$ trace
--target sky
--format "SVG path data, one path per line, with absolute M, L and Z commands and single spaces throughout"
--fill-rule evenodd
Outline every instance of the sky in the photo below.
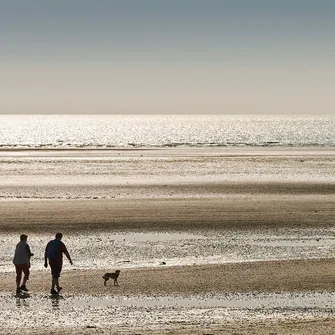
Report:
M 170 114 L 335 114 L 334 90 L 335 80 L 335 1 L 318 0 L 93 0 L 0 0 L 0 114 Z

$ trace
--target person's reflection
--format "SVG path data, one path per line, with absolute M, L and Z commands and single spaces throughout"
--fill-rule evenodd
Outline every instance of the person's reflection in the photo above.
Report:
M 64 299 L 63 296 L 59 295 L 51 295 L 50 297 L 53 309 L 59 309 L 59 301 Z
M 29 298 L 29 294 L 23 294 L 25 295 L 20 294 L 22 295 L 17 295 L 16 298 L 16 306 L 20 308 L 21 307 L 29 307 L 29 306 L 28 302 L 26 298 Z

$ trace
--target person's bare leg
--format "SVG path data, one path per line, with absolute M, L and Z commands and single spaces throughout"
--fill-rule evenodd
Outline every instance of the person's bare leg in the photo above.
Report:
M 57 285 L 58 279 L 59 278 L 52 278 L 52 288 L 50 289 L 54 290 L 56 285 Z
M 20 279 L 16 278 L 16 285 L 18 289 L 20 286 Z
M 60 287 L 59 282 L 59 278 L 57 278 L 56 287 L 58 292 L 60 292 L 62 289 L 62 287 Z
M 26 283 L 28 280 L 28 276 L 26 275 L 25 274 L 22 282 L 21 289 L 25 290 L 23 291 L 28 291 L 28 289 L 26 287 Z
M 16 280 L 16 285 L 17 289 L 16 290 L 18 294 L 20 291 L 20 284 L 22 276 L 22 272 L 19 272 L 17 269 L 16 271 L 16 275 L 17 273 Z

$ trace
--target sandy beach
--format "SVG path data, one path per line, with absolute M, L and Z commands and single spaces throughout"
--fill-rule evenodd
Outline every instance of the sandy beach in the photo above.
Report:
M 28 232 L 37 231 L 51 232 L 57 230 L 70 231 L 99 230 L 146 229 L 152 230 L 171 229 L 180 230 L 218 228 L 218 229 L 231 228 L 248 229 L 257 227 L 262 228 L 271 227 L 275 228 L 301 226 L 307 227 L 315 226 L 316 220 L 320 227 L 333 226 L 335 194 L 309 194 L 301 196 L 264 194 L 250 195 L 244 193 L 243 195 L 234 195 L 223 197 L 199 198 L 135 199 L 95 200 L 79 200 L 75 201 L 67 200 L 32 200 L 20 201 L 4 200 L 0 202 L 0 208 L 2 215 L 0 219 L 0 231 L 17 231 L 18 227 Z M 223 191 L 227 192 L 227 187 L 222 186 Z
M 315 334 L 332 334 L 335 324 L 333 305 L 329 305 L 334 300 L 327 301 L 327 297 L 333 296 L 335 263 L 334 259 L 321 260 L 280 261 L 214 265 L 170 267 L 128 269 L 123 271 L 119 279 L 119 286 L 114 286 L 110 282 L 104 288 L 102 274 L 109 269 L 78 271 L 65 270 L 61 279 L 64 290 L 60 299 L 47 295 L 50 280 L 48 270 L 31 273 L 30 296 L 24 299 L 16 299 L 16 308 L 26 313 L 31 319 L 35 319 L 35 326 L 25 329 L 25 333 L 42 334 L 47 331 L 56 334 L 76 333 L 81 334 L 200 334 Z M 266 303 L 278 304 L 299 299 L 321 296 L 320 302 L 325 304 L 320 315 L 310 307 L 302 308 L 287 307 L 288 311 L 295 311 L 294 317 L 284 317 L 282 311 L 273 312 L 268 311 L 272 316 L 260 315 L 258 308 L 267 309 Z M 93 306 L 95 314 L 99 313 L 99 308 L 107 309 L 110 304 L 116 308 L 120 306 L 130 309 L 125 315 L 125 311 L 115 311 L 108 315 L 109 321 L 101 324 L 91 314 L 75 325 L 62 324 L 70 311 L 79 308 L 76 315 L 80 321 L 80 311 L 83 306 L 91 312 L 88 306 Z M 202 309 L 215 314 L 219 299 L 229 314 L 218 319 L 207 314 L 203 320 L 195 319 L 190 322 L 178 323 L 178 313 L 185 309 Z M 162 318 L 164 314 L 161 309 L 166 309 L 168 319 L 174 318 L 175 322 L 161 320 L 153 326 L 139 323 L 131 325 L 126 322 L 135 318 L 130 311 L 135 308 L 153 314 L 159 310 Z M 13 274 L 1 274 L 3 309 L 11 308 L 9 293 L 13 286 Z M 3 324 L 12 323 L 12 328 L 1 329 L 0 334 L 10 334 L 19 328 L 20 321 L 15 323 L 7 320 Z M 34 304 L 28 300 L 44 305 L 42 320 L 34 315 Z M 113 319 L 123 315 L 124 320 Z M 26 307 L 21 301 L 28 301 Z M 259 306 L 252 305 L 258 300 Z M 54 320 L 50 326 L 50 319 Z M 229 317 L 230 312 L 234 317 Z
M 177 150 L 162 154 L 151 151 L 118 152 L 102 153 L 99 159 L 86 157 L 84 163 L 70 151 L 55 161 L 49 159 L 58 155 L 40 152 L 14 156 L 12 152 L 2 153 L 0 164 L 3 172 L 1 176 L 0 223 L 1 239 L 0 290 L 2 334 L 13 334 L 24 330 L 28 334 L 196 334 L 333 334 L 335 323 L 334 299 L 335 271 L 334 228 L 335 182 L 330 178 L 335 156 L 334 151 L 306 152 L 265 151 L 261 152 L 227 151 L 196 154 L 195 150 L 181 152 Z M 74 261 L 73 268 L 65 261 L 61 282 L 64 288 L 61 296 L 56 299 L 50 296 L 50 273 L 43 266 L 43 248 L 56 231 L 62 231 Z M 27 233 L 35 255 L 32 261 L 29 296 L 21 298 L 14 295 L 15 276 L 11 258 L 20 233 Z M 104 288 L 102 274 L 121 268 L 118 288 L 109 282 Z M 236 166 L 246 173 L 242 176 L 233 175 Z M 274 178 L 272 173 L 277 166 L 281 173 Z M 120 171 L 128 172 L 123 178 L 119 176 Z M 273 166 L 270 174 L 266 168 Z
M 139 327 L 134 326 L 130 329 L 118 328 L 116 320 L 110 320 L 110 325 L 103 327 L 88 318 L 84 323 L 79 323 L 75 326 L 64 326 L 56 319 L 64 316 L 57 313 L 61 308 L 67 309 L 66 302 L 73 304 L 72 309 L 80 306 L 74 297 L 82 300 L 83 292 L 90 297 L 86 305 L 101 302 L 101 306 L 107 307 L 106 298 L 111 297 L 116 305 L 123 301 L 128 301 L 128 305 L 138 303 L 149 308 L 162 308 L 164 298 L 171 297 L 165 304 L 184 299 L 184 307 L 188 305 L 187 298 L 191 298 L 196 302 L 195 306 L 209 309 L 215 305 L 215 300 L 219 298 L 228 301 L 232 299 L 230 295 L 240 296 L 240 309 L 244 305 L 248 308 L 248 299 L 252 298 L 257 300 L 260 292 L 266 293 L 270 299 L 278 292 L 282 294 L 297 294 L 315 292 L 317 296 L 320 292 L 333 294 L 335 262 L 332 258 L 326 260 L 277 261 L 262 263 L 263 262 L 201 266 L 165 267 L 146 269 L 128 269 L 122 272 L 119 279 L 119 287 L 114 287 L 111 282 L 104 288 L 101 276 L 108 269 L 80 271 L 65 270 L 61 280 L 64 287 L 64 292 L 60 301 L 55 298 L 47 296 L 50 280 L 48 271 L 32 272 L 30 288 L 32 292 L 26 300 L 39 298 L 42 305 L 48 299 L 53 309 L 49 313 L 54 313 L 54 327 L 43 327 L 27 329 L 27 333 L 42 334 L 48 329 L 53 334 L 64 334 L 72 331 L 81 334 L 97 333 L 108 334 L 128 333 L 133 334 L 144 334 L 148 333 L 163 334 L 169 333 L 180 334 L 203 334 L 207 332 L 218 334 L 232 334 L 236 331 L 240 334 L 271 334 L 275 333 L 296 334 L 332 334 L 335 321 L 333 314 L 333 306 L 324 306 L 326 316 L 318 317 L 309 314 L 308 307 L 295 319 L 282 320 L 274 318 L 263 320 L 244 318 L 240 315 L 240 321 L 223 319 L 218 322 L 214 319 L 212 324 L 202 324 L 199 319 L 194 325 L 186 323 L 177 328 L 175 324 L 166 325 L 162 319 L 158 329 L 147 329 L 143 330 Z M 8 304 L 8 294 L 13 286 L 13 274 L 1 274 L 3 303 Z M 7 328 L 0 333 L 11 334 L 11 329 Z M 241 294 L 249 294 L 248 298 L 241 298 Z M 13 331 L 19 325 L 15 324 Z M 293 299 L 287 296 L 286 300 Z M 277 297 L 277 303 L 281 300 Z

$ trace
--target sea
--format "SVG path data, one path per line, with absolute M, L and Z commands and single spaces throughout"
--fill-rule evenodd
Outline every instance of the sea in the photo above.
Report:
M 318 116 L 314 115 L 0 115 L 0 148 L 5 149 L 15 148 L 38 149 L 56 149 L 87 148 L 92 149 L 127 148 L 200 147 L 318 147 L 331 148 L 335 147 L 335 115 Z

